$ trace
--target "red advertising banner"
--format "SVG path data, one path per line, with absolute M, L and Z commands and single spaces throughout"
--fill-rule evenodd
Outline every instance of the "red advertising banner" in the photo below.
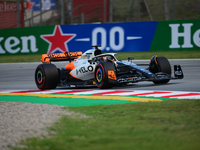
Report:
M 1 29 L 6 28 L 10 28 L 17 27 L 17 2 L 15 1 L 0 1 L 0 27 Z
M 17 27 L 17 1 L 8 1 L 0 0 L 0 29 L 7 28 L 13 28 Z M 21 20 L 25 19 L 23 17 L 23 9 L 21 9 L 20 16 L 21 16 Z M 23 27 L 23 21 L 21 21 L 21 27 Z M 20 5 L 23 6 L 23 2 L 22 1 Z M 22 6 L 21 8 L 23 8 Z

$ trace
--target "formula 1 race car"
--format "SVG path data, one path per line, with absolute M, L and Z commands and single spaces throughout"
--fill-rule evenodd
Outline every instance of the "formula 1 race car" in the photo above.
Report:
M 155 84 L 159 84 L 168 83 L 172 79 L 183 79 L 183 73 L 180 65 L 174 65 L 174 77 L 171 76 L 171 66 L 168 60 L 164 57 L 157 57 L 157 55 L 153 56 L 150 60 L 149 64 L 134 64 L 132 60 L 135 58 L 131 57 L 128 57 L 128 61 L 118 61 L 116 58 L 116 53 L 103 53 L 98 47 L 100 46 L 93 46 L 95 49 L 88 50 L 82 54 L 82 52 L 71 52 L 59 53 L 43 54 L 41 60 L 43 64 L 41 64 L 36 68 L 35 73 L 35 80 L 36 84 L 39 89 L 54 89 L 58 86 L 65 86 L 63 87 L 72 86 L 78 86 L 95 85 L 100 88 L 110 88 L 121 84 L 125 85 L 126 84 L 138 82 L 143 81 L 151 81 Z M 64 61 L 70 61 L 66 66 L 62 68 L 58 68 L 53 64 L 50 63 L 53 61 Z M 147 65 L 147 68 L 140 67 L 144 65 Z

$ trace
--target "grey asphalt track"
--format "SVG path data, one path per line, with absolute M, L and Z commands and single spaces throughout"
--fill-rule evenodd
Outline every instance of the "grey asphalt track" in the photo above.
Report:
M 135 83 L 131 85 L 127 86 L 122 86 L 114 87 L 111 89 L 121 89 L 126 90 L 124 89 L 133 90 L 152 90 L 179 91 L 187 91 L 200 92 L 200 59 L 182 59 L 178 60 L 173 59 L 169 60 L 173 70 L 173 65 L 180 64 L 184 73 L 184 79 L 180 80 L 171 80 L 168 84 L 156 85 L 151 82 L 143 82 Z M 41 64 L 40 62 L 36 62 L 34 63 L 1 63 L 0 66 L 0 90 L 37 90 L 34 79 L 35 67 L 36 69 L 37 65 Z M 57 62 L 59 63 L 55 63 L 58 68 L 64 67 L 65 66 L 65 62 Z M 134 63 L 149 63 L 149 60 L 135 60 Z M 93 87 L 89 87 L 89 89 L 99 89 L 94 87 Z M 70 87 L 64 87 L 68 89 Z

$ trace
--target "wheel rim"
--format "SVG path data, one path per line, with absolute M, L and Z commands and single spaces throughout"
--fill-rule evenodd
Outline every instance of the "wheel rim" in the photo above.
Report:
M 103 73 L 101 69 L 102 68 L 98 68 L 96 72 L 96 78 L 99 83 L 102 82 L 103 77 Z
M 42 83 L 43 79 L 43 75 L 41 71 L 39 70 L 38 69 L 37 76 L 37 81 L 40 85 Z
M 45 75 L 43 70 L 41 66 L 38 66 L 38 67 L 35 74 L 35 78 L 36 84 L 39 89 L 42 89 L 44 87 L 45 81 Z

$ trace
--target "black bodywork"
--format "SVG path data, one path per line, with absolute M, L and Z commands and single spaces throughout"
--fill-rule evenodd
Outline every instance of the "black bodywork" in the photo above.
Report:
M 158 64 L 155 60 L 157 56 L 153 56 L 151 59 L 149 64 L 136 64 L 132 63 L 133 56 L 132 59 L 129 58 L 128 60 L 132 60 L 127 62 L 123 61 L 118 61 L 116 70 L 117 78 L 118 83 L 128 83 L 132 82 L 132 83 L 136 82 L 145 81 L 152 81 L 155 83 L 166 83 L 170 81 L 168 80 L 175 79 L 182 79 L 184 76 L 180 65 L 174 65 L 174 77 L 172 77 L 171 72 L 171 67 L 169 63 L 167 67 L 168 70 L 164 72 L 163 73 L 161 69 L 160 71 L 160 64 Z M 146 68 L 142 67 L 140 66 L 146 66 Z

